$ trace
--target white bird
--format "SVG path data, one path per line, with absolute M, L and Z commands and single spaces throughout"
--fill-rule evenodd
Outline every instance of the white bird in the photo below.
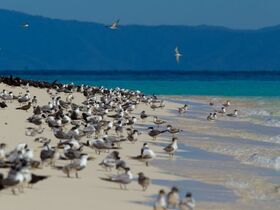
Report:
M 120 19 L 118 19 L 118 20 L 112 23 L 112 25 L 106 26 L 113 30 L 115 30 L 119 28 L 119 23 Z
M 179 63 L 180 61 L 180 57 L 183 55 L 179 52 L 179 48 L 177 47 L 175 48 L 175 52 L 176 62 Z
M 118 175 L 113 175 L 108 178 L 100 178 L 103 180 L 108 181 L 115 182 L 120 184 L 120 188 L 126 190 L 127 188 L 126 186 L 131 183 L 133 179 L 133 175 L 130 170 L 130 168 L 125 168 L 125 173 Z
M 21 27 L 25 28 L 29 28 L 31 26 L 27 23 L 25 23 L 21 25 L 23 26 Z
M 80 159 L 75 159 L 73 162 L 62 167 L 55 167 L 58 169 L 63 171 L 63 173 L 67 174 L 67 177 L 70 178 L 71 173 L 75 173 L 77 179 L 78 177 L 78 171 L 79 171 L 83 170 L 86 166 L 87 164 L 88 156 L 89 155 L 81 153 L 83 154 L 80 155 Z

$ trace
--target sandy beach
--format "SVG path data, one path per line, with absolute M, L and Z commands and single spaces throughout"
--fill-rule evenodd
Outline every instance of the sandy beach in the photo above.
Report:
M 164 189 L 167 193 L 172 186 L 177 186 L 182 196 L 187 192 L 192 192 L 196 202 L 196 209 L 209 209 L 213 210 L 228 209 L 275 209 L 280 204 L 279 197 L 276 187 L 280 184 L 278 163 L 276 158 L 280 156 L 278 142 L 268 142 L 272 134 L 279 135 L 277 127 L 262 126 L 260 119 L 252 119 L 246 114 L 251 105 L 256 103 L 250 100 L 244 101 L 236 99 L 231 99 L 233 106 L 229 112 L 236 108 L 240 110 L 240 118 L 234 119 L 220 116 L 216 122 L 208 122 L 206 118 L 212 108 L 208 105 L 210 97 L 162 97 L 166 107 L 154 111 L 148 106 L 144 104 L 138 104 L 132 114 L 138 118 L 135 128 L 140 130 L 141 134 L 135 143 L 125 142 L 121 144 L 120 156 L 128 163 L 135 180 L 129 185 L 127 190 L 121 190 L 118 184 L 99 179 L 118 172 L 114 169 L 110 172 L 98 165 L 109 153 L 96 154 L 94 150 L 84 146 L 84 152 L 94 159 L 88 161 L 87 167 L 79 173 L 79 178 L 69 178 L 60 171 L 48 166 L 32 170 L 36 174 L 50 176 L 47 180 L 38 183 L 31 189 L 25 188 L 23 193 L 13 195 L 9 189 L 0 192 L 1 207 L 6 210 L 23 209 L 33 210 L 38 209 L 46 210 L 51 208 L 72 210 L 79 209 L 119 209 L 126 210 L 133 209 L 138 210 L 152 209 L 159 189 Z M 27 118 L 32 116 L 32 108 L 28 111 L 16 110 L 20 105 L 16 100 L 11 103 L 7 102 L 8 107 L 0 110 L 0 120 L 1 130 L 0 135 L 1 143 L 7 143 L 7 151 L 11 150 L 19 143 L 27 143 L 34 152 L 35 160 L 40 160 L 41 144 L 33 141 L 37 137 L 45 137 L 51 139 L 51 144 L 55 145 L 59 142 L 47 124 L 43 123 L 44 133 L 31 137 L 25 135 L 26 127 L 37 127 L 27 122 Z M 147 127 L 153 126 L 153 118 L 149 117 L 144 123 L 139 119 L 139 115 L 144 109 L 149 116 L 157 116 L 183 131 L 177 135 L 179 139 L 179 148 L 172 160 L 162 149 L 171 142 L 172 134 L 166 132 L 154 141 L 147 133 Z M 147 168 L 144 163 L 129 158 L 139 154 L 144 142 L 149 142 L 150 148 L 158 155 Z M 45 105 L 51 100 L 51 96 L 43 89 L 28 87 L 31 96 L 37 96 L 39 106 Z M 143 192 L 137 181 L 137 175 L 140 171 L 150 178 L 152 183 L 147 190 Z M 21 87 L 11 87 L 0 83 L 0 90 L 12 91 L 14 95 L 27 91 Z M 79 104 L 86 99 L 83 94 L 75 92 L 73 102 Z M 177 111 L 184 103 L 189 104 L 189 112 L 179 115 Z M 59 160 L 56 165 L 64 166 L 69 161 Z M 266 127 L 267 132 L 255 128 L 249 125 Z M 65 100 L 67 94 L 59 93 L 63 100 Z M 1 173 L 7 174 L 8 169 L 0 169 Z M 114 131 L 110 131 L 108 135 L 115 135 Z M 267 157 L 267 161 L 262 161 L 261 157 Z M 226 98 L 219 98 L 219 104 Z M 86 142 L 87 138 L 83 137 L 81 141 Z M 159 127 L 164 129 L 165 125 Z M 71 125 L 66 126 L 70 129 Z

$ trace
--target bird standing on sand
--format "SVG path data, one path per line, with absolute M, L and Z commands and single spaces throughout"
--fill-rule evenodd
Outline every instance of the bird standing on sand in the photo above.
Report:
M 132 157 L 132 159 L 138 160 L 146 163 L 146 166 L 149 166 L 149 162 L 156 157 L 156 155 L 153 150 L 148 147 L 148 143 L 144 143 L 142 148 L 141 150 L 141 154 L 135 157 Z
M 172 207 L 174 208 L 178 208 L 180 201 L 179 189 L 176 187 L 172 187 L 171 191 L 167 194 L 167 204 L 168 208 Z
M 166 123 L 166 121 L 160 119 L 156 116 L 155 116 L 153 121 L 154 123 L 154 124 L 158 125 L 159 128 L 159 125 Z
M 150 178 L 146 177 L 143 172 L 139 172 L 141 173 L 138 173 L 138 184 L 142 187 L 143 191 L 147 191 L 146 190 L 150 184 Z
M 143 122 L 148 116 L 145 112 L 146 111 L 142 111 L 140 114 L 140 118 L 141 118 Z
M 62 167 L 55 167 L 58 169 L 63 171 L 63 173 L 67 174 L 67 177 L 70 178 L 71 173 L 75 173 L 76 178 L 78 178 L 78 172 L 82 170 L 86 167 L 88 158 L 88 155 L 83 153 L 82 152 L 79 159 L 75 159 L 73 162 Z
M 238 110 L 234 110 L 234 112 L 229 114 L 227 114 L 227 116 L 232 117 L 237 117 L 238 115 Z
M 158 196 L 154 205 L 154 210 L 166 210 L 167 208 L 167 204 L 165 195 L 165 191 L 164 190 L 160 190 Z
M 173 134 L 173 137 L 175 133 L 176 134 L 180 132 L 182 132 L 182 130 L 177 128 L 175 128 L 171 125 L 167 125 L 167 131 L 172 134 Z
M 125 168 L 125 173 L 118 175 L 111 176 L 108 178 L 101 178 L 101 179 L 106 181 L 115 182 L 120 184 L 120 188 L 125 190 L 127 189 L 127 185 L 131 183 L 133 179 L 133 176 L 130 170 L 130 168 Z
M 187 112 L 188 107 L 187 103 L 186 105 L 185 103 L 183 107 L 179 107 L 178 110 L 179 114 L 182 114 Z
M 192 196 L 192 193 L 187 193 L 185 197 L 181 202 L 179 206 L 180 208 L 178 209 L 183 210 L 194 210 L 195 206 L 195 201 Z
M 6 144 L 5 143 L 1 143 L 0 146 L 0 161 L 5 160 L 6 156 L 6 150 L 5 152 L 6 146 Z
M 180 57 L 183 55 L 179 52 L 179 48 L 177 47 L 175 48 L 175 52 L 176 62 L 179 63 L 180 61 Z
M 28 102 L 28 104 L 21 107 L 15 108 L 18 110 L 23 110 L 28 111 L 31 107 L 31 102 Z
M 228 100 L 222 105 L 225 107 L 229 107 L 230 105 L 230 100 Z
M 167 131 L 168 130 L 161 130 L 163 131 L 152 128 L 154 127 L 149 127 L 148 130 L 150 130 L 148 133 L 148 135 L 152 137 L 154 141 L 155 139 L 156 141 L 156 137 L 161 134 Z
M 2 108 L 6 108 L 7 106 L 7 104 L 3 101 L 1 102 L 0 103 L 0 107 Z
M 165 147 L 164 149 L 169 155 L 169 156 L 173 157 L 174 155 L 174 154 L 178 148 L 177 139 L 178 138 L 174 137 L 173 136 L 172 143 Z

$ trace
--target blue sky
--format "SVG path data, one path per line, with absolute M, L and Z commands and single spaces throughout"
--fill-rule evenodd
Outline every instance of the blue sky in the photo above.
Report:
M 120 17 L 122 24 L 169 25 L 198 25 L 203 24 L 225 26 L 233 28 L 250 29 L 280 24 L 280 0 L 0 0 L 0 8 L 21 11 L 31 14 L 41 15 L 49 17 L 64 19 L 72 19 L 97 22 L 102 23 L 109 23 L 113 20 Z

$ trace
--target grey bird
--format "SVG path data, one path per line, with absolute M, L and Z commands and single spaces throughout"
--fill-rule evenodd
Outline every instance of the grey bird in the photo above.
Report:
M 109 176 L 109 178 L 101 178 L 101 179 L 106 181 L 115 182 L 120 184 L 120 188 L 125 190 L 127 189 L 127 185 L 131 183 L 133 179 L 133 176 L 130 170 L 130 168 L 125 168 L 125 173 L 119 175 Z
M 149 186 L 151 181 L 150 182 L 150 178 L 146 177 L 143 172 L 139 172 L 141 173 L 138 173 L 138 184 L 142 187 L 143 191 L 146 191 L 148 187 Z

